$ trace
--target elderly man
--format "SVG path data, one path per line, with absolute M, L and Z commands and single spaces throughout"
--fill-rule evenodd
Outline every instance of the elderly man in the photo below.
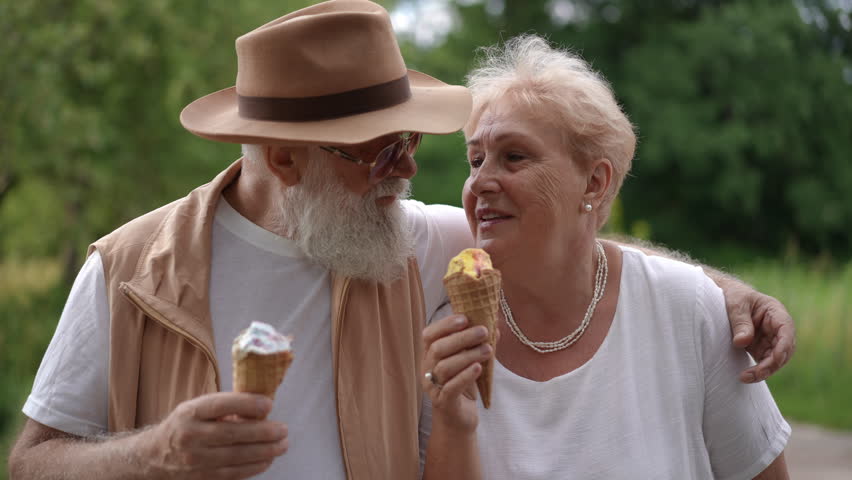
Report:
M 460 130 L 469 115 L 471 100 L 465 87 L 451 86 L 405 67 L 385 9 L 366 1 L 333 1 L 305 8 L 262 26 L 236 40 L 239 68 L 236 86 L 193 101 L 180 116 L 185 128 L 211 140 L 244 144 L 244 158 L 184 198 L 134 220 L 94 243 L 75 283 L 24 410 L 29 418 L 9 460 L 13 478 L 245 478 L 261 474 L 266 478 L 388 479 L 417 478 L 429 419 L 420 391 L 421 329 L 446 302 L 440 279 L 450 257 L 472 243 L 463 211 L 404 200 L 416 168 L 413 156 L 423 133 L 444 134 Z M 231 340 L 254 319 L 266 322 L 295 337 L 295 361 L 274 401 L 262 396 L 231 392 Z M 789 355 L 791 321 L 779 303 L 740 284 L 728 289 L 729 301 L 782 310 L 780 316 L 759 315 L 754 320 L 765 325 L 757 340 L 784 339 L 775 356 Z M 762 378 L 782 364 L 770 355 L 757 374 Z

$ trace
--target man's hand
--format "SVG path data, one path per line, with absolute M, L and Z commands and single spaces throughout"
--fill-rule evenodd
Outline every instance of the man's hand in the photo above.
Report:
M 244 479 L 265 471 L 277 457 L 285 452 L 288 446 L 286 425 L 264 419 L 272 407 L 271 399 L 258 395 L 228 392 L 209 394 L 181 403 L 162 423 L 137 431 L 99 437 L 85 438 L 72 435 L 28 419 L 9 459 L 10 479 L 36 479 L 59 478 L 72 480 L 109 479 Z
M 266 470 L 276 458 L 286 452 L 288 445 L 286 424 L 265 420 L 272 406 L 271 400 L 263 396 L 243 393 L 224 392 L 205 395 L 181 404 L 161 423 L 141 434 L 139 440 L 145 476 L 150 478 L 201 479 L 242 479 L 256 475 Z
M 747 285 L 731 278 L 721 282 L 714 278 L 723 290 L 726 302 L 726 307 L 732 330 L 733 344 L 746 350 L 758 363 L 742 372 L 739 379 L 744 383 L 751 383 L 763 381 L 787 363 L 795 350 L 795 328 L 793 320 L 782 303 L 773 297 L 758 292 Z

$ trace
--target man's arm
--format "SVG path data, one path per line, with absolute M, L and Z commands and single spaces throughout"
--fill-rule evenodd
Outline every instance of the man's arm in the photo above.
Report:
M 128 435 L 110 440 L 98 438 L 85 438 L 72 435 L 49 427 L 30 419 L 26 423 L 9 457 L 10 479 L 26 479 L 75 478 L 75 475 L 91 477 L 97 471 L 96 478 L 142 478 L 142 465 L 137 456 L 130 453 L 138 450 L 135 445 L 140 435 Z
M 752 383 L 764 380 L 774 373 L 787 363 L 795 350 L 795 326 L 792 318 L 783 304 L 773 297 L 760 293 L 751 286 L 731 275 L 701 264 L 683 253 L 674 251 L 640 240 L 627 237 L 608 237 L 611 241 L 637 249 L 648 255 L 661 256 L 699 266 L 724 292 L 727 312 L 732 332 L 733 344 L 746 350 L 758 363 L 740 373 L 740 380 L 745 383 Z
M 285 452 L 288 447 L 286 425 L 264 419 L 271 408 L 271 400 L 262 396 L 234 393 L 215 393 L 184 402 L 160 424 L 134 432 L 89 438 L 71 435 L 29 419 L 9 456 L 10 478 L 34 480 L 55 479 L 69 480 L 80 479 L 239 479 L 251 477 L 266 470 L 277 457 Z M 223 420 L 230 416 L 240 416 L 240 421 Z

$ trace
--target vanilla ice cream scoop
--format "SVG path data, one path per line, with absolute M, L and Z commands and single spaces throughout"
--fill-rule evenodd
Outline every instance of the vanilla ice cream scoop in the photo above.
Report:
M 234 339 L 232 346 L 233 378 L 234 390 L 238 392 L 246 392 L 263 394 L 273 398 L 278 387 L 281 383 L 293 359 L 292 338 L 278 332 L 271 325 L 261 322 L 254 321 Z
M 232 356 L 235 358 L 243 358 L 249 353 L 254 353 L 262 355 L 276 353 L 284 351 L 291 351 L 291 346 L 292 338 L 282 334 L 275 330 L 271 325 L 261 322 L 253 321 L 248 328 L 242 331 L 235 339 L 232 346 Z

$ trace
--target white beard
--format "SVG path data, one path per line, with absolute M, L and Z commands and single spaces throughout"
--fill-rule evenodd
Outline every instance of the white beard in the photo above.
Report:
M 282 216 L 280 226 L 308 258 L 336 273 L 353 278 L 372 280 L 382 283 L 389 283 L 401 277 L 405 270 L 408 258 L 413 255 L 413 238 L 402 206 L 399 201 L 410 196 L 410 181 L 397 177 L 388 177 L 362 197 L 347 190 L 331 172 L 330 160 L 320 155 L 311 155 L 306 171 L 299 184 L 285 189 L 280 211 Z M 387 206 L 379 207 L 375 199 L 394 194 L 398 200 Z

